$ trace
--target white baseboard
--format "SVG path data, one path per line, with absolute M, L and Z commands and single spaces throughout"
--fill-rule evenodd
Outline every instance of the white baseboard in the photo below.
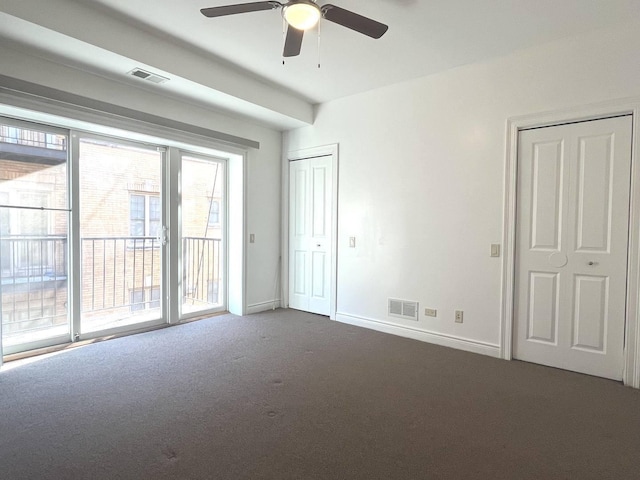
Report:
M 426 331 L 399 325 L 386 323 L 381 321 L 338 312 L 335 319 L 340 322 L 371 329 L 386 333 L 392 334 L 443 346 L 498 358 L 500 358 L 500 349 L 498 345 L 491 344 L 463 338 L 449 335 Z
M 276 309 L 280 307 L 280 299 L 275 299 L 277 300 L 273 300 L 252 304 L 247 306 L 246 314 L 252 314 L 270 310 L 274 309 L 274 304 Z

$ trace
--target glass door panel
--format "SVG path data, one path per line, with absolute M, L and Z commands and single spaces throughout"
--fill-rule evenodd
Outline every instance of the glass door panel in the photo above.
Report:
M 81 332 L 85 333 L 116 329 L 136 328 L 142 323 L 162 320 L 162 279 L 163 261 L 161 184 L 162 180 L 163 154 L 156 148 L 104 138 L 82 137 L 79 142 L 80 226 L 81 256 Z
M 224 251 L 225 225 L 225 166 L 224 162 L 208 158 L 182 155 L 181 176 L 181 268 L 182 272 L 181 291 L 181 317 L 188 317 L 226 308 Z
M 68 136 L 66 132 L 34 124 L 9 120 L 0 120 L 0 309 L 3 353 L 7 354 L 66 341 L 70 339 L 70 325 L 68 311 L 68 224 L 69 220 L 67 155 Z

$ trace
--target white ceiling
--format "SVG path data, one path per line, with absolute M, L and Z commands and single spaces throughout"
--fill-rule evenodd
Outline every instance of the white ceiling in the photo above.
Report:
M 329 0 L 337 5 L 388 24 L 390 29 L 380 40 L 374 40 L 327 21 L 322 21 L 320 51 L 321 68 L 317 68 L 318 58 L 318 37 L 315 31 L 306 33 L 301 54 L 282 63 L 282 19 L 279 10 L 258 12 L 210 19 L 200 15 L 199 8 L 246 2 L 241 0 L 30 0 L 0 0 L 0 11 L 5 12 L 5 27 L 17 19 L 46 30 L 49 35 L 60 35 L 59 41 L 46 40 L 45 35 L 20 35 L 21 27 L 0 29 L 0 38 L 23 43 L 68 60 L 81 69 L 98 70 L 101 74 L 122 76 L 135 64 L 191 83 L 191 87 L 163 86 L 178 95 L 193 95 L 225 110 L 233 111 L 234 107 L 224 95 L 293 118 L 292 122 L 270 121 L 278 127 L 289 128 L 311 121 L 298 103 L 314 104 L 507 54 L 516 50 L 597 29 L 633 21 L 640 15 L 640 0 Z M 130 45 L 129 51 L 118 44 L 118 32 L 114 31 L 112 39 L 92 33 L 92 23 L 101 24 L 107 19 L 197 55 L 201 62 L 214 64 L 218 73 L 223 69 L 247 81 L 243 88 L 231 80 L 226 83 L 197 74 L 185 58 L 158 59 L 151 40 L 145 45 Z M 257 97 L 256 88 L 280 93 L 292 101 L 288 111 L 281 110 L 282 99 L 272 104 Z M 55 16 L 45 10 L 58 3 Z M 238 112 L 251 117 L 251 112 L 240 106 Z M 273 96 L 262 91 L 261 97 Z

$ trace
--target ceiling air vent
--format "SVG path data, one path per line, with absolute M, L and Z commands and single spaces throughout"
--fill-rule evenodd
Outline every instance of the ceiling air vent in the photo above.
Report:
M 388 312 L 389 316 L 398 317 L 418 321 L 418 302 L 401 300 L 395 299 L 388 299 Z
M 143 70 L 139 68 L 136 68 L 129 72 L 128 74 L 138 78 L 158 84 L 163 83 L 169 80 L 168 78 Z

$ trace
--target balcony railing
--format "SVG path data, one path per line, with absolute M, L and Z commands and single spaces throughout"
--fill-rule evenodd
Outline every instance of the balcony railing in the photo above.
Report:
M 50 165 L 48 166 L 62 165 L 67 162 L 67 140 L 65 136 L 11 127 L 4 125 L 0 125 L 0 156 L 4 159 L 11 162 L 22 162 L 27 164 Z
M 154 237 L 95 237 L 81 239 L 81 306 L 84 320 L 97 323 L 148 313 L 160 307 L 161 266 L 160 241 Z M 0 237 L 0 289 L 2 308 L 2 321 L 5 333 L 19 333 L 50 328 L 67 321 L 67 236 L 25 236 L 13 235 Z M 219 304 L 219 285 L 222 280 L 221 240 L 199 237 L 184 237 L 182 262 L 183 270 L 182 287 L 183 293 L 182 304 L 192 306 L 191 310 Z
M 11 283 L 16 284 L 35 282 L 41 282 L 59 279 L 65 279 L 67 275 L 67 237 L 54 235 L 40 236 L 16 235 L 2 235 L 0 239 L 0 276 L 3 284 Z
M 0 142 L 5 143 L 42 148 L 65 151 L 67 150 L 66 141 L 66 137 L 62 135 L 58 135 L 24 129 L 15 128 L 6 126 L 0 126 Z
M 219 288 L 222 276 L 221 240 L 202 237 L 183 237 L 182 248 L 183 294 L 183 302 L 193 305 L 212 304 L 219 304 Z
M 83 275 L 82 280 L 83 304 L 83 312 L 106 310 L 122 307 L 129 307 L 132 312 L 142 310 L 157 308 L 160 304 L 161 267 L 160 242 L 156 237 L 128 237 L 108 237 L 82 238 L 82 255 Z M 221 274 L 221 240 L 199 237 L 183 237 L 183 254 L 182 258 L 183 274 L 182 284 L 183 294 L 183 303 L 198 305 L 208 304 L 215 305 L 219 303 L 219 283 L 222 279 Z
M 0 239 L 0 301 L 2 313 L 3 336 L 6 340 L 11 335 L 23 336 L 36 335 L 42 331 L 55 329 L 67 322 L 66 308 L 67 296 L 67 236 L 46 236 L 2 235 Z

